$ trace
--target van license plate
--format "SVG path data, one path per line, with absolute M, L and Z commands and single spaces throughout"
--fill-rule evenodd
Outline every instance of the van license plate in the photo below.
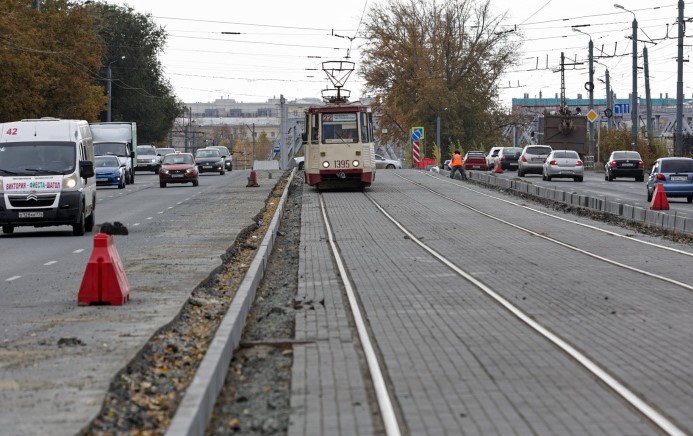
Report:
M 41 211 L 35 211 L 31 212 L 19 212 L 18 214 L 19 218 L 42 218 L 43 216 L 43 212 Z

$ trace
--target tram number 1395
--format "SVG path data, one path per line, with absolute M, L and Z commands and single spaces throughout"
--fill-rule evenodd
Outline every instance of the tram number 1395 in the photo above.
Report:
M 337 169 L 343 169 L 350 168 L 350 161 L 348 160 L 335 160 L 334 163 L 334 167 Z

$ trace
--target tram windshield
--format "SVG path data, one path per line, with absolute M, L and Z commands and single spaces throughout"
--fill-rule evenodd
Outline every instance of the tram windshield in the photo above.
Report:
M 326 144 L 335 143 L 357 143 L 359 142 L 357 113 L 322 113 L 322 142 Z

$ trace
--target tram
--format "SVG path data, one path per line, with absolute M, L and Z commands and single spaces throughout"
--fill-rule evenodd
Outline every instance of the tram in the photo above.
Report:
M 305 182 L 320 189 L 356 188 L 364 189 L 372 184 L 375 178 L 375 148 L 373 134 L 372 112 L 368 106 L 358 103 L 349 103 L 348 98 L 348 91 L 342 88 L 355 63 L 346 61 L 323 61 L 323 68 L 336 88 L 323 90 L 324 105 L 310 107 L 305 111 L 304 162 Z

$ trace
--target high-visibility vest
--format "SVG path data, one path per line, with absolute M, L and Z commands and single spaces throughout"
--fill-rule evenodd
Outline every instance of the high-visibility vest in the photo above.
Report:
M 461 155 L 459 154 L 454 154 L 452 158 L 450 166 L 453 167 L 461 166 L 463 165 L 463 161 Z

